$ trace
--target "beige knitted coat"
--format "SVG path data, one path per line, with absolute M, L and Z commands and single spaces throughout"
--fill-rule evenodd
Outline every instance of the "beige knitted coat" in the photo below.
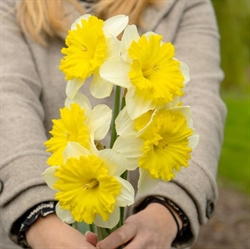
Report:
M 48 155 L 45 151 L 44 142 L 48 137 L 48 132 L 51 128 L 52 124 L 51 120 L 59 117 L 59 109 L 64 106 L 66 82 L 62 73 L 58 69 L 59 62 L 62 57 L 60 51 L 64 44 L 64 36 L 49 41 L 49 46 L 43 47 L 22 34 L 16 22 L 14 6 L 19 0 L 1 0 L 0 10 L 1 16 L 1 25 L 0 29 L 1 45 L 0 99 L 1 103 L 0 132 L 1 145 L 0 152 L 0 176 L 3 186 L 0 196 L 1 222 L 9 234 L 13 222 L 32 206 L 41 202 L 53 199 L 54 194 L 43 181 L 42 173 L 47 167 L 46 162 Z M 197 236 L 200 226 L 206 223 L 212 215 L 217 196 L 216 177 L 217 167 L 223 136 L 223 130 L 226 112 L 226 108 L 219 95 L 220 83 L 223 78 L 223 74 L 220 67 L 219 35 L 214 13 L 210 0 L 166 0 L 164 6 L 156 7 L 147 9 L 145 16 L 146 29 L 140 32 L 153 31 L 163 35 L 165 41 L 171 41 L 176 47 L 176 58 L 186 63 L 190 69 L 191 81 L 187 84 L 186 93 L 182 104 L 191 106 L 194 124 L 196 131 L 200 136 L 200 143 L 193 153 L 189 168 L 181 170 L 174 180 L 168 183 L 161 183 L 147 195 L 163 195 L 173 201 L 184 210 L 191 224 L 192 237 L 187 243 L 181 244 L 183 248 L 192 244 Z M 70 5 L 67 9 L 67 17 L 73 21 L 80 15 Z M 138 175 L 134 171 L 130 176 L 131 181 L 134 185 Z M 145 197 L 137 195 L 135 205 L 141 202 Z M 98 101 L 110 105 L 113 98 Z M 88 85 L 81 90 L 88 93 Z M 98 102 L 92 99 L 93 106 Z

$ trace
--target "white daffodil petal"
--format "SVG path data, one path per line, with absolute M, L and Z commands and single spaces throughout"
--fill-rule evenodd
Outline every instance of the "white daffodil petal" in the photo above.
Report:
M 69 98 L 73 99 L 76 94 L 83 84 L 84 84 L 85 80 L 79 79 L 72 79 L 74 80 L 70 80 L 67 82 L 66 89 L 66 94 Z
M 136 136 L 139 137 L 145 132 L 147 131 L 147 129 L 151 124 L 155 116 L 158 112 L 160 110 L 157 109 L 156 108 L 153 112 L 149 121 L 142 129 L 138 131 Z
M 200 136 L 198 134 L 194 134 L 188 138 L 189 140 L 189 146 L 193 149 L 195 149 L 199 142 Z
M 106 168 L 107 168 L 110 175 L 119 176 L 125 171 L 127 170 L 128 163 L 125 156 L 122 154 L 118 152 L 113 149 L 106 149 L 99 151 L 99 157 L 103 159 L 106 163 Z
M 63 153 L 63 159 L 65 163 L 69 158 L 73 157 L 75 158 L 79 158 L 81 156 L 86 156 L 90 154 L 90 152 L 85 148 L 78 143 L 74 142 L 68 142 L 66 147 Z
M 66 210 L 62 209 L 59 203 L 57 203 L 56 206 L 56 213 L 57 215 L 62 221 L 67 223 L 70 224 L 74 223 L 75 221 L 69 210 Z
M 43 172 L 42 176 L 43 174 L 46 183 L 49 187 L 50 188 L 54 190 L 55 190 L 53 186 L 54 186 L 55 182 L 59 179 L 56 177 L 55 178 L 55 173 L 56 169 L 60 168 L 60 166 L 53 166 L 48 168 Z
M 131 61 L 132 61 L 127 52 L 130 47 L 130 46 L 133 41 L 137 42 L 140 38 L 139 33 L 138 35 L 137 27 L 134 25 L 128 25 L 124 31 L 124 33 L 122 37 L 121 44 L 121 53 L 122 57 L 126 62 L 131 63 Z
M 188 121 L 188 127 L 193 128 L 194 128 L 193 121 L 193 119 L 191 117 Z
M 110 36 L 112 37 L 107 37 L 107 50 L 105 59 L 107 60 L 115 56 L 118 56 L 120 52 L 121 43 L 116 37 Z
M 106 20 L 104 23 L 103 32 L 104 30 L 105 35 L 112 35 L 116 37 L 117 36 L 124 30 L 127 25 L 129 20 L 128 17 L 129 16 L 121 15 L 116 15 Z
M 148 111 L 151 110 L 155 109 L 155 105 L 151 102 L 147 100 L 146 100 L 141 96 L 140 96 L 137 94 L 135 94 L 135 90 L 134 87 L 131 87 L 128 91 L 126 95 L 126 101 L 127 111 L 131 119 L 133 120 L 137 118 Z
M 133 41 L 137 42 L 140 38 L 139 34 L 138 33 L 137 27 L 134 25 L 128 25 L 124 31 L 124 33 L 122 39 L 122 48 L 123 46 L 126 50 L 127 51 L 130 47 L 130 46 Z
M 154 35 L 158 35 L 157 34 L 151 31 L 147 32 L 143 35 L 149 40 L 150 36 Z
M 183 62 L 180 61 L 180 69 L 184 77 L 184 84 L 185 84 L 190 81 L 189 67 Z
M 140 149 L 143 144 L 143 140 L 142 140 L 139 138 L 137 138 L 133 135 L 130 135 L 126 136 L 121 136 L 117 138 L 114 144 L 113 149 L 119 152 L 127 157 L 128 165 L 126 166 L 128 170 L 135 170 L 138 166 L 138 158 L 142 155 L 142 151 Z
M 116 198 L 116 205 L 122 207 L 124 207 L 132 205 L 134 202 L 134 189 L 132 185 L 126 180 L 125 180 L 120 177 L 116 177 L 117 180 L 121 183 L 122 187 L 121 192 Z
M 116 140 L 113 147 L 114 149 L 115 150 L 120 152 L 126 156 L 126 157 L 133 158 L 137 158 L 141 156 L 142 154 L 141 147 L 143 144 L 143 140 L 137 137 L 135 137 L 132 133 L 131 135 L 123 136 L 119 136 Z
M 121 110 L 115 121 L 117 134 L 120 135 L 124 135 L 135 134 L 136 132 L 134 128 L 134 124 L 130 117 L 129 116 L 127 112 L 127 108 L 125 106 L 122 111 Z
M 131 85 L 128 75 L 130 70 L 130 66 L 119 56 L 115 56 L 105 62 L 104 63 L 101 67 L 100 70 L 100 77 L 104 78 L 104 79 L 122 87 L 127 88 Z
M 95 98 L 100 99 L 105 98 L 110 96 L 113 88 L 113 84 L 110 82 L 100 77 L 99 72 L 97 73 L 95 73 L 92 81 L 90 87 L 90 91 L 91 93 Z
M 72 99 L 68 97 L 66 98 L 65 102 L 65 106 L 69 108 L 71 104 L 76 103 L 80 105 L 81 109 L 85 109 L 86 111 L 86 115 L 88 115 L 89 111 L 92 109 L 91 104 L 88 98 L 84 95 L 80 93 L 76 93 L 76 94 L 73 99 Z
M 120 215 L 120 210 L 118 206 L 116 206 L 115 205 L 114 210 L 110 215 L 108 220 L 107 221 L 103 221 L 101 217 L 98 215 L 97 214 L 94 222 L 95 226 L 96 225 L 99 227 L 107 228 L 111 229 L 117 225 L 119 221 Z
M 89 135 L 91 136 L 89 147 L 89 152 L 90 152 L 95 155 L 99 154 L 98 153 L 98 149 L 97 149 L 95 144 L 94 135 L 93 134 Z
M 79 17 L 79 18 L 75 20 L 71 26 L 71 30 L 76 30 L 77 28 L 77 23 L 81 28 L 82 26 L 81 20 L 83 20 L 81 19 L 88 20 L 88 18 L 92 15 L 88 14 L 85 14 Z
M 181 113 L 185 118 L 187 122 L 188 123 L 191 116 L 191 108 L 188 106 L 176 106 L 178 107 L 171 108 L 170 111 L 173 112 Z
M 140 172 L 140 177 L 138 183 L 138 192 L 142 194 L 144 194 L 151 191 L 160 181 L 159 179 L 155 179 L 151 178 L 148 172 L 148 171 L 145 170 L 140 168 L 139 170 Z
M 106 105 L 99 105 L 95 106 L 90 115 L 88 125 L 90 130 L 93 131 L 95 140 L 101 140 L 107 135 L 108 129 L 109 131 L 112 115 L 112 110 Z
M 177 107 L 180 102 L 180 96 L 174 96 L 172 101 L 166 104 L 167 105 L 163 107 L 166 109 L 168 109 L 172 108 Z

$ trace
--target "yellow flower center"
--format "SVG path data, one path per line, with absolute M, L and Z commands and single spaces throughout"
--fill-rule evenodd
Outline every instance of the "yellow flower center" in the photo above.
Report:
M 74 158 L 68 159 L 66 163 L 56 171 L 55 176 L 60 179 L 54 184 L 54 188 L 58 190 L 55 197 L 59 202 L 60 206 L 64 209 L 69 210 L 76 221 L 79 222 L 83 221 L 89 224 L 93 223 L 97 215 L 100 215 L 103 220 L 107 221 L 110 215 L 114 210 L 116 200 L 116 196 L 121 192 L 121 185 L 117 179 L 109 174 L 104 162 L 93 154 L 86 157 L 83 156 L 78 159 Z
M 192 150 L 189 146 L 189 142 L 188 138 L 193 134 L 193 130 L 187 126 L 186 118 L 179 113 L 166 110 L 161 110 L 155 114 L 153 120 L 140 137 L 145 141 L 142 148 L 143 155 L 139 159 L 139 166 L 144 169 L 148 170 L 150 175 L 152 178 L 161 179 L 169 181 L 174 177 L 174 170 L 179 171 L 181 166 L 188 167 L 188 161 L 191 157 L 190 154 Z M 141 121 L 137 120 L 138 124 Z
M 91 181 L 90 182 L 85 184 L 83 187 L 83 188 L 87 190 L 95 187 L 99 185 L 99 182 L 95 179 L 91 179 Z
M 136 88 L 136 94 L 140 95 L 147 99 L 151 100 L 158 105 L 163 105 L 173 100 L 173 96 L 182 96 L 183 94 L 182 88 L 183 88 L 184 77 L 180 69 L 180 62 L 174 59 L 174 46 L 170 43 L 162 43 L 162 37 L 159 35 L 151 35 L 149 39 L 148 39 L 143 35 L 138 42 L 133 42 L 128 50 L 129 56 L 132 60 L 131 68 L 129 75 L 131 82 Z
M 66 77 L 66 80 L 71 80 L 75 78 L 81 79 L 83 80 L 90 76 L 93 72 L 93 71 L 101 66 L 104 60 L 106 54 L 107 48 L 106 39 L 102 28 L 104 24 L 102 20 L 99 19 L 94 16 L 90 16 L 88 20 L 81 20 L 81 26 L 77 24 L 77 29 L 69 31 L 66 41 L 67 48 L 63 48 L 62 52 L 65 56 L 60 63 L 59 69 L 63 71 Z
M 85 110 L 80 108 L 79 104 L 71 104 L 70 109 L 65 107 L 60 110 L 61 119 L 57 120 L 53 120 L 53 128 L 51 132 L 52 138 L 45 142 L 45 145 L 47 149 L 47 152 L 53 152 L 52 156 L 48 159 L 47 163 L 50 165 L 62 165 L 63 159 L 63 152 L 66 147 L 68 142 L 78 142 L 84 147 L 88 149 L 90 146 L 90 133 L 87 126 L 88 118 L 85 114 Z

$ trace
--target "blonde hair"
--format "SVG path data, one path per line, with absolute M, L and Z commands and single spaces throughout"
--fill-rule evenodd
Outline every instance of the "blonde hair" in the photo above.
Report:
M 66 21 L 62 22 L 64 15 L 64 3 L 67 2 L 71 3 L 81 14 L 85 14 L 85 10 L 77 0 L 22 0 L 19 4 L 17 11 L 16 17 L 19 24 L 21 28 L 24 33 L 29 35 L 37 42 L 44 45 L 46 44 L 45 34 L 51 37 L 54 37 L 63 32 L 67 32 L 69 25 Z M 94 14 L 100 18 L 106 19 L 114 15 L 121 14 L 125 14 L 130 16 L 130 22 L 138 25 L 142 23 L 141 14 L 144 10 L 149 4 L 155 4 L 161 0 L 100 0 L 95 4 Z

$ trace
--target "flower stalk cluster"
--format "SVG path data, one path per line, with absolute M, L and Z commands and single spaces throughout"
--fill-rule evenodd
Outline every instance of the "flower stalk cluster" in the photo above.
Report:
M 52 137 L 45 143 L 47 150 L 51 154 L 47 162 L 49 166 L 44 173 L 45 180 L 49 187 L 55 190 L 55 198 L 58 202 L 56 210 L 58 216 L 67 223 L 84 222 L 92 227 L 94 223 L 99 228 L 114 229 L 122 225 L 124 208 L 134 203 L 134 190 L 132 186 L 127 180 L 127 172 L 139 168 L 140 176 L 138 183 L 138 191 L 143 193 L 151 190 L 161 181 L 170 181 L 182 167 L 187 167 L 191 157 L 191 153 L 198 143 L 198 136 L 194 131 L 191 116 L 190 106 L 182 106 L 180 99 L 184 94 L 185 86 L 189 79 L 189 70 L 186 64 L 174 58 L 174 46 L 170 43 L 163 42 L 161 36 L 152 32 L 148 32 L 140 36 L 135 25 L 128 25 L 128 17 L 123 15 L 115 16 L 105 21 L 90 15 L 83 15 L 73 23 L 66 39 L 66 48 L 62 49 L 63 56 L 59 67 L 63 72 L 67 81 L 65 106 L 60 110 L 60 119 L 53 120 Z M 79 91 L 87 79 L 91 79 L 90 92 L 94 98 L 100 99 L 109 97 L 115 85 L 116 93 L 113 111 L 106 105 L 102 104 L 92 107 L 89 99 Z M 102 145 L 102 140 L 106 137 L 111 128 L 110 146 Z M 124 94 L 121 101 L 121 93 L 123 88 Z M 120 40 L 116 37 L 123 33 Z

